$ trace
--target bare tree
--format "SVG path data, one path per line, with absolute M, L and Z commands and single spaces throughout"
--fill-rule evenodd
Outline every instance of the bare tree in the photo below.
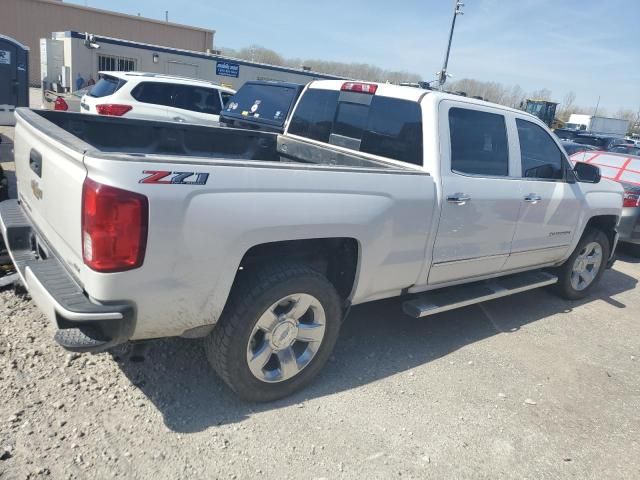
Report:
M 266 64 L 281 66 L 285 65 L 285 60 L 281 55 L 273 50 L 257 45 L 251 45 L 251 46 L 243 48 L 237 52 L 239 58 Z
M 564 97 L 559 109 L 558 116 L 564 122 L 568 121 L 570 115 L 573 111 L 575 107 L 575 103 L 576 95 L 574 91 L 569 91 Z
M 395 83 L 408 82 L 417 82 L 421 80 L 421 76 L 412 72 L 387 70 L 369 64 L 359 63 L 348 63 L 328 61 L 316 59 L 285 58 L 276 52 L 258 45 L 254 45 L 238 50 L 227 48 L 220 49 L 224 55 L 246 60 L 280 66 L 285 66 L 293 68 L 307 68 L 317 72 L 349 78 L 363 80 Z

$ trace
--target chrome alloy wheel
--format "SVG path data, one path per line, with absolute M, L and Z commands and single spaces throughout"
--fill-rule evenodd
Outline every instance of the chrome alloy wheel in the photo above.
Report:
M 252 374 L 261 381 L 272 383 L 281 382 L 292 378 L 305 368 L 315 356 L 319 349 L 325 334 L 326 318 L 325 312 L 319 300 L 310 294 L 298 293 L 289 295 L 272 304 L 261 316 L 254 327 L 247 346 L 247 363 Z
M 571 273 L 571 284 L 574 289 L 578 291 L 584 290 L 593 282 L 601 267 L 602 263 L 602 248 L 600 244 L 596 242 L 591 242 L 586 245 L 575 259 Z

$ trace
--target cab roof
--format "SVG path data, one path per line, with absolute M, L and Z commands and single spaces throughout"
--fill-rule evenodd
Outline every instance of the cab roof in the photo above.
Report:
M 435 101 L 442 99 L 447 99 L 465 103 L 492 107 L 533 118 L 539 122 L 538 118 L 524 111 L 512 108 L 502 105 L 490 102 L 434 90 L 428 90 L 411 86 L 405 86 L 385 83 L 360 81 L 342 80 L 317 80 L 309 83 L 309 88 L 315 89 L 340 90 L 345 83 L 359 83 L 378 86 L 375 95 L 398 98 L 406 100 L 420 102 L 427 95 Z

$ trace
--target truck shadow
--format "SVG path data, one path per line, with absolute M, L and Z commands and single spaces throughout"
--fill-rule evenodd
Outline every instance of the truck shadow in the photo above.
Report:
M 575 302 L 568 302 L 543 289 L 524 293 L 486 303 L 488 311 L 519 312 L 515 315 L 495 313 L 489 319 L 482 308 L 476 305 L 418 320 L 402 314 L 400 299 L 384 300 L 355 307 L 344 325 L 333 355 L 318 378 L 306 389 L 282 400 L 266 404 L 247 403 L 238 399 L 210 369 L 200 341 L 181 339 L 169 339 L 150 342 L 145 362 L 133 363 L 127 355 L 111 353 L 124 373 L 148 398 L 163 415 L 165 426 L 174 431 L 184 433 L 201 431 L 213 426 L 239 422 L 256 413 L 298 404 L 304 401 L 360 387 L 443 357 L 465 346 L 498 334 L 511 334 L 526 325 L 555 314 L 565 314 L 580 305 L 598 300 L 607 302 L 614 309 L 627 307 L 611 297 L 636 287 L 637 280 L 619 271 L 611 270 L 606 272 L 600 287 L 589 298 Z M 499 309 L 496 302 L 503 302 Z

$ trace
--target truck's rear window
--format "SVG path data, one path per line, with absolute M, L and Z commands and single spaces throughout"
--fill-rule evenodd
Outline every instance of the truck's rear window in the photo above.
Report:
M 331 142 L 332 134 L 350 138 L 356 141 L 351 145 L 359 145 L 358 151 L 422 166 L 422 123 L 420 106 L 417 102 L 375 95 L 369 105 L 340 100 L 340 92 L 330 90 L 308 89 L 301 99 L 293 115 L 288 132 L 292 134 L 327 143 Z M 341 146 L 347 144 L 342 141 Z
M 98 81 L 91 89 L 88 95 L 92 97 L 100 98 L 111 95 L 114 93 L 124 85 L 126 81 L 118 78 L 106 75 L 103 75 Z
M 271 123 L 283 124 L 291 108 L 297 92 L 295 88 L 276 85 L 254 84 L 245 84 L 228 102 L 223 110 L 223 115 L 240 118 L 265 120 Z

